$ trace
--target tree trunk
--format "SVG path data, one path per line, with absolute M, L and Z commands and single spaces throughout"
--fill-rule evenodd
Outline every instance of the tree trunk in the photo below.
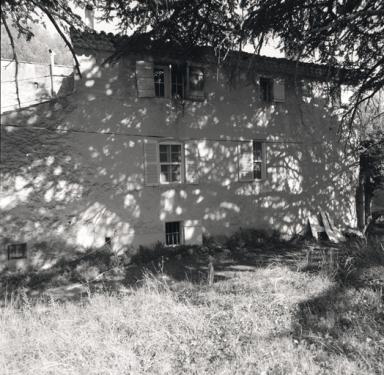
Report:
M 366 202 L 367 194 L 367 176 L 368 172 L 367 167 L 367 155 L 361 153 L 359 164 L 359 171 L 358 184 L 355 197 L 356 201 L 356 206 L 357 224 L 359 229 L 362 230 L 364 229 L 368 218 L 367 213 L 368 205 L 370 209 L 370 202 Z

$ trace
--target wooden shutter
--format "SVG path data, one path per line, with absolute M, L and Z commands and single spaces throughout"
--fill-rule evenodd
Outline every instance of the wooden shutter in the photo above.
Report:
M 239 181 L 250 181 L 254 180 L 253 171 L 253 141 L 247 141 L 245 142 L 241 142 L 238 147 L 239 151 Z
M 145 175 L 145 184 L 149 186 L 153 186 L 159 184 L 159 159 L 158 142 L 150 141 L 146 140 L 144 144 L 144 157 L 145 163 L 144 167 Z
M 136 73 L 137 87 L 138 97 L 153 97 L 155 96 L 154 73 L 154 69 L 153 62 L 147 61 L 136 61 Z
M 183 227 L 184 231 L 184 244 L 189 245 L 197 245 L 202 244 L 202 234 L 203 236 L 201 221 L 199 220 L 185 220 L 184 223 Z
M 267 155 L 266 144 L 264 141 L 262 144 L 262 180 L 265 180 L 267 177 Z
M 198 184 L 199 180 L 200 164 L 200 160 L 198 148 L 198 145 L 196 141 L 190 141 L 185 143 L 185 170 L 186 182 L 192 184 Z
M 273 80 L 273 98 L 275 102 L 285 102 L 285 83 L 284 79 L 282 79 L 278 78 Z

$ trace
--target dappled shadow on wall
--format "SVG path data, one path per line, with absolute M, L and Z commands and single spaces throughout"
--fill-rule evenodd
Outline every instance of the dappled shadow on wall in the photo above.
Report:
M 164 221 L 198 221 L 207 234 L 217 234 L 234 230 L 239 227 L 269 227 L 291 235 L 301 230 L 308 215 L 322 209 L 332 212 L 339 221 L 343 219 L 339 213 L 353 212 L 351 197 L 351 169 L 336 136 L 337 125 L 321 106 L 300 101 L 293 93 L 293 83 L 287 80 L 287 94 L 285 103 L 264 104 L 259 101 L 258 86 L 244 84 L 241 88 L 229 90 L 224 86 L 225 76 L 216 81 L 216 72 L 207 72 L 207 99 L 203 101 L 177 101 L 161 98 L 136 98 L 134 66 L 125 59 L 110 67 L 101 68 L 98 61 L 91 58 L 82 81 L 77 81 L 75 93 L 69 97 L 4 116 L 2 137 L 4 161 L 2 185 L 3 192 L 1 225 L 3 242 L 16 241 L 64 240 L 69 246 L 102 246 L 107 238 L 114 238 L 117 249 L 134 244 L 155 242 L 164 238 Z M 197 149 L 196 167 L 198 178 L 192 182 L 170 185 L 144 186 L 144 144 L 148 139 L 158 142 L 193 142 Z M 265 144 L 266 174 L 263 181 L 239 181 L 240 144 L 254 138 Z

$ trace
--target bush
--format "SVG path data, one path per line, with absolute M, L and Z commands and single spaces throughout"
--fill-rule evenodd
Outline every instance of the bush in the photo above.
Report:
M 329 255 L 324 253 L 320 269 L 325 274 L 332 279 L 344 282 L 362 282 L 362 278 L 372 278 L 367 274 L 378 267 L 383 274 L 383 288 L 384 286 L 384 245 L 379 241 L 367 241 L 361 238 L 352 238 L 337 251 L 337 257 L 335 257 L 333 262 L 330 262 Z M 363 273 L 365 276 L 361 277 Z
M 150 262 L 158 259 L 162 257 L 171 257 L 183 253 L 187 252 L 188 246 L 184 246 L 166 247 L 162 242 L 157 242 L 154 246 L 150 247 L 146 246 L 139 246 L 139 247 L 135 255 L 133 255 L 131 259 L 132 263 L 136 263 L 141 264 Z
M 226 246 L 233 251 L 243 248 L 248 248 L 261 247 L 270 244 L 274 245 L 281 242 L 280 234 L 276 231 L 269 231 L 261 229 L 244 229 L 240 228 L 237 232 L 230 236 L 226 243 Z

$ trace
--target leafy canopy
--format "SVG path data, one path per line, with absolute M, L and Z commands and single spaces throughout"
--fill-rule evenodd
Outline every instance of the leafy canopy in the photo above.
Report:
M 359 104 L 373 97 L 384 85 L 384 1 L 380 0 L 147 0 L 143 1 L 129 0 L 1 0 L 2 12 L 2 24 L 10 23 L 23 35 L 28 39 L 33 37 L 33 32 L 27 25 L 32 22 L 42 22 L 43 13 L 51 21 L 69 47 L 70 45 L 66 35 L 69 27 L 85 28 L 83 22 L 73 9 L 84 8 L 88 3 L 96 7 L 101 20 L 116 23 L 119 30 L 124 34 L 131 30 L 135 34 L 145 34 L 156 40 L 170 41 L 184 47 L 208 45 L 217 48 L 241 50 L 246 43 L 253 44 L 256 53 L 260 51 L 260 47 L 272 37 L 278 37 L 282 46 L 291 58 L 334 65 L 338 64 L 342 67 L 359 69 L 361 73 L 361 80 L 355 95 L 353 104 L 347 112 L 351 121 L 355 119 Z

